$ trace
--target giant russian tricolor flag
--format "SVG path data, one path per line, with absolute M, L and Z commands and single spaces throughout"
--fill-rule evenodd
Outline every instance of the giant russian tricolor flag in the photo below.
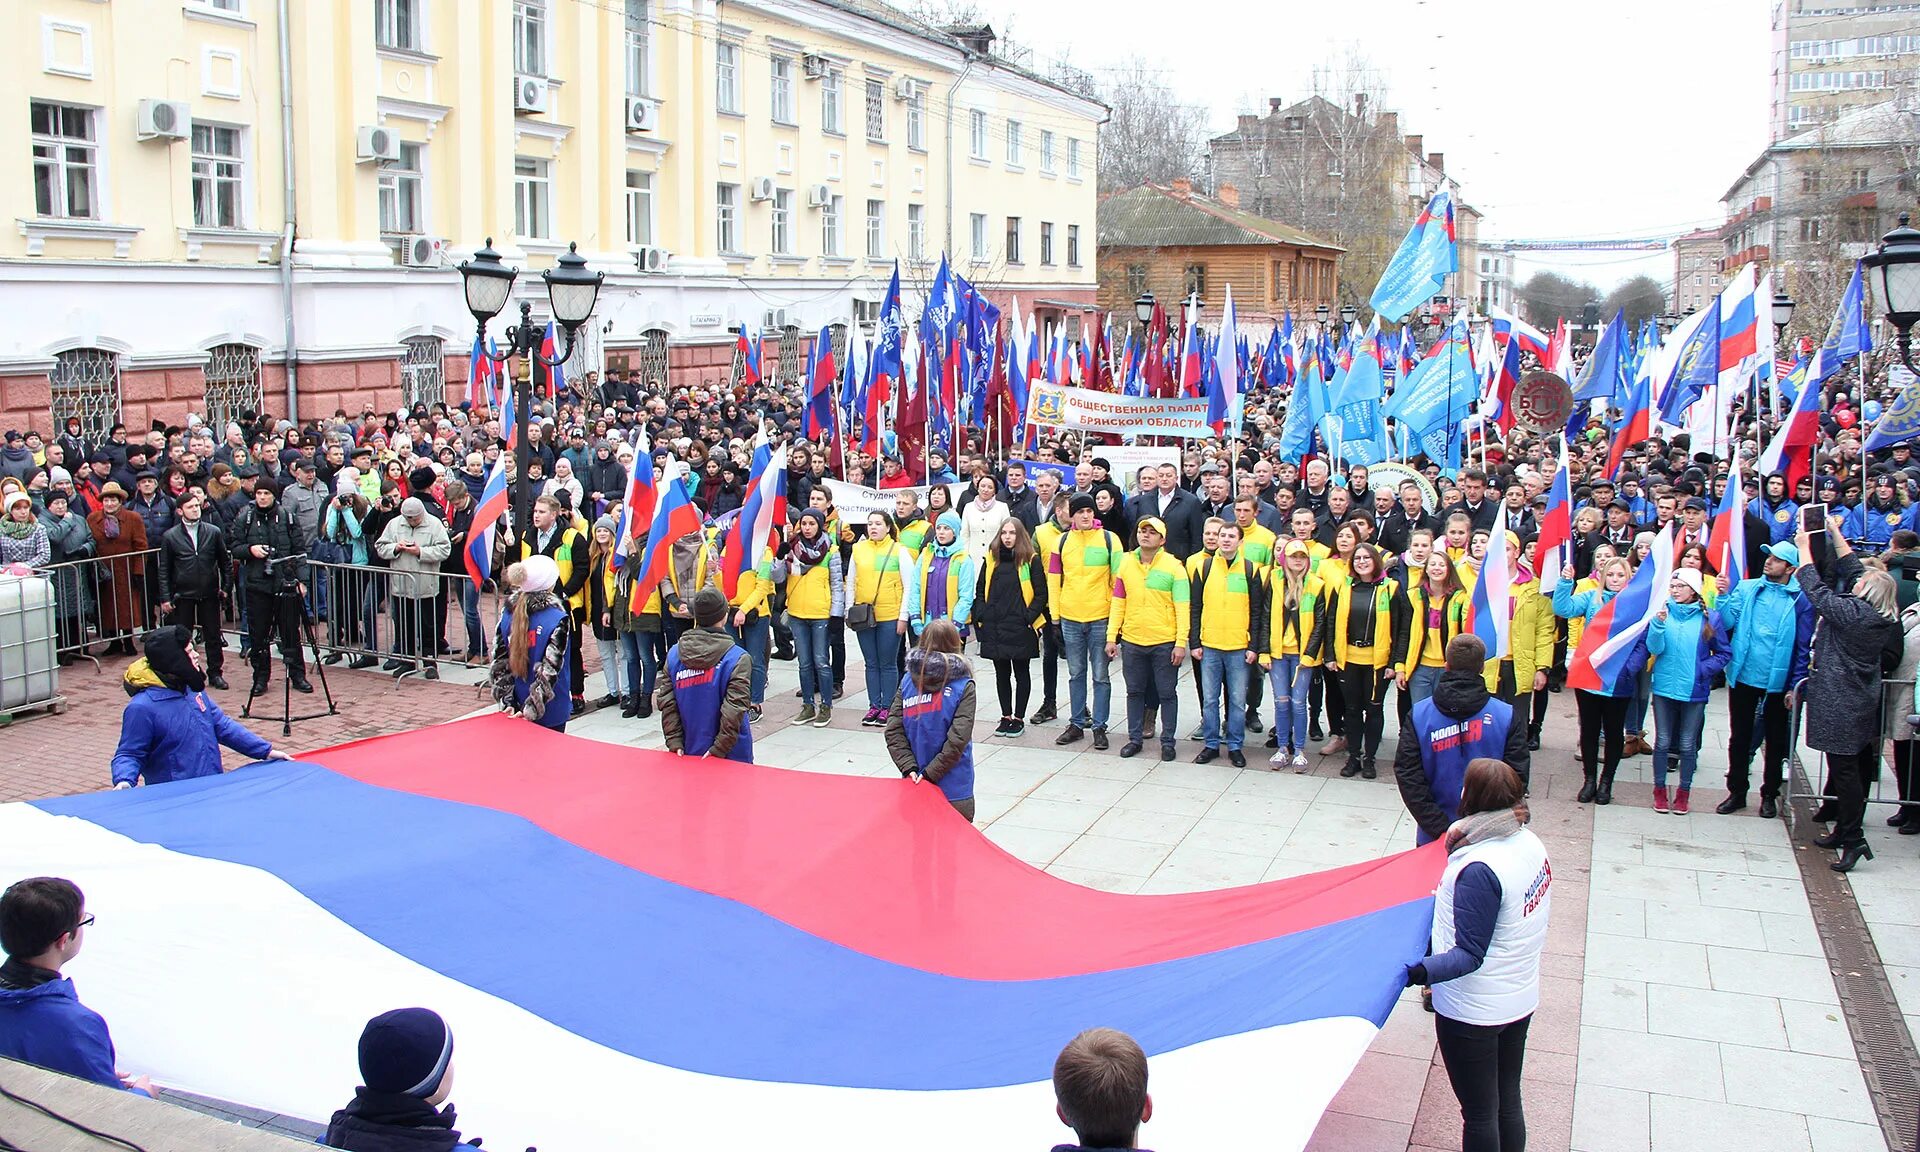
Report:
M 1216 891 L 1135 897 L 1086 889 L 1028 867 L 977 834 L 928 783 L 787 771 L 603 744 L 491 715 L 184 782 L 0 808 L 0 884 L 48 872 L 73 878 L 99 922 L 68 973 L 112 1026 L 121 1066 L 168 1086 L 320 1121 L 353 1096 L 357 1038 L 366 1019 L 396 1006 L 427 1005 L 450 1023 L 460 1130 L 492 1147 L 588 1152 L 614 1148 L 762 1149 L 773 1126 L 782 1145 L 893 1152 L 909 1132 L 919 1146 L 956 1149 L 1038 1147 L 1060 1137 L 1049 1076 L 1058 1049 L 1086 1026 L 1125 1029 L 1150 1053 L 1156 1112 L 1143 1134 L 1161 1148 L 1300 1147 L 1403 991 L 1405 965 L 1425 954 L 1443 855 L 1438 845 L 1296 879 Z

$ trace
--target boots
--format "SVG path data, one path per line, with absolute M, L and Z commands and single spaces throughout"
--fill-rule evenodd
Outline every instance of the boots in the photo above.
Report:
M 1668 813 L 1670 809 L 1667 786 L 1659 784 L 1655 784 L 1653 792 L 1653 810 L 1657 813 Z
M 1687 815 L 1690 810 L 1690 789 L 1681 786 L 1675 796 L 1672 811 L 1675 815 Z
M 1602 772 L 1600 778 L 1594 801 L 1598 805 L 1610 805 L 1612 801 L 1612 788 L 1617 768 L 1609 767 Z
M 1596 795 L 1596 780 L 1595 773 L 1590 770 L 1584 773 L 1583 784 L 1577 796 L 1577 803 L 1584 804 L 1592 803 Z
M 1829 864 L 1833 871 L 1843 873 L 1849 872 L 1863 859 L 1873 859 L 1874 854 L 1870 845 L 1863 838 L 1842 848 L 1839 859 Z

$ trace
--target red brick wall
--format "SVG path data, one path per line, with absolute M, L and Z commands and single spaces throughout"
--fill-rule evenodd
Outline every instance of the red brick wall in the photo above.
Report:
M 49 377 L 43 372 L 30 374 L 0 376 L 0 429 L 11 428 L 22 430 L 35 429 L 47 436 L 52 433 L 50 411 L 51 398 Z
M 298 372 L 300 419 L 326 418 L 340 408 L 357 415 L 369 402 L 380 412 L 394 411 L 401 403 L 400 364 L 396 358 L 374 360 L 300 364 Z M 268 394 L 269 409 L 285 407 L 274 403 L 273 396 Z M 284 396 L 284 384 L 282 380 L 279 392 Z

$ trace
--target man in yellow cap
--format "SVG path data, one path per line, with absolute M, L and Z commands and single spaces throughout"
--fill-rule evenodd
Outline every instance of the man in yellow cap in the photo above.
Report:
M 1120 655 L 1127 684 L 1129 737 L 1120 754 L 1128 758 L 1142 751 L 1145 714 L 1151 688 L 1160 709 L 1161 760 L 1174 759 L 1178 720 L 1177 689 L 1178 670 L 1187 653 L 1186 642 L 1190 619 L 1190 587 L 1186 569 L 1164 549 L 1166 527 L 1158 517 L 1145 517 L 1135 528 L 1140 547 L 1122 557 L 1115 580 L 1107 631 L 1106 655 Z

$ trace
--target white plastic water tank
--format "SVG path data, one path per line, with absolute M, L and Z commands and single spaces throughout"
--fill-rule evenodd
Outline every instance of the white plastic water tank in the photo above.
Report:
M 41 704 L 59 697 L 55 608 L 52 584 L 46 577 L 0 572 L 0 713 L 9 713 Z

